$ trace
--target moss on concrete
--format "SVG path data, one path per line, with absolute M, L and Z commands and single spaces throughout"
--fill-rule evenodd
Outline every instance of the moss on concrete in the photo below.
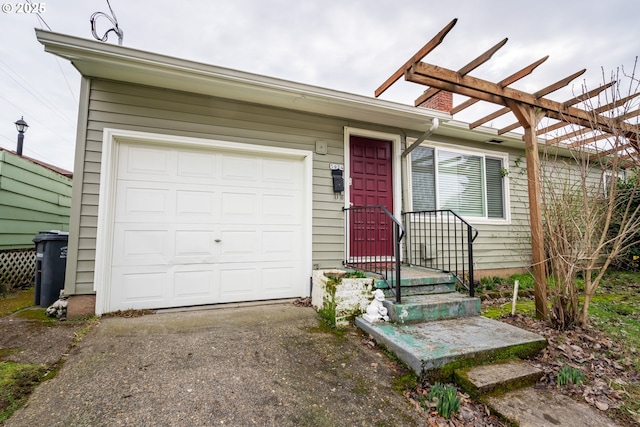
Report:
M 546 341 L 533 342 L 515 345 L 507 348 L 477 353 L 471 357 L 452 362 L 444 366 L 422 371 L 422 380 L 426 380 L 432 383 L 436 381 L 445 382 L 451 382 L 455 380 L 455 371 L 466 369 L 476 366 L 503 361 L 513 360 L 518 358 L 525 359 L 533 356 L 540 352 L 547 345 Z
M 479 390 L 468 377 L 469 372 L 473 367 L 461 369 L 454 371 L 454 381 L 459 387 L 473 398 L 486 403 L 486 398 L 498 395 L 532 385 L 540 378 L 541 374 L 533 374 L 504 382 L 497 383 L 494 387 L 488 388 L 483 388 L 483 390 Z M 519 359 L 510 359 L 497 362 L 492 364 L 501 364 L 508 363 L 515 360 L 521 360 Z
M 323 307 L 318 310 L 318 314 L 330 325 L 335 328 L 336 318 L 336 307 L 335 296 L 337 287 L 341 280 L 342 279 L 334 276 L 327 276 L 327 280 L 325 288 L 325 293 L 323 297 Z

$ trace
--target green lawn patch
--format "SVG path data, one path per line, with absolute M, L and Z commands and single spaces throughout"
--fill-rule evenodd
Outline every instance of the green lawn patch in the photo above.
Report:
M 30 289 L 14 292 L 0 297 L 0 317 L 6 316 L 23 309 L 34 305 L 34 289 L 30 287 Z
M 27 398 L 31 392 L 39 383 L 42 379 L 45 373 L 45 366 L 22 364 L 7 362 L 0 362 L 0 423 L 3 423 L 14 411 L 20 407 Z

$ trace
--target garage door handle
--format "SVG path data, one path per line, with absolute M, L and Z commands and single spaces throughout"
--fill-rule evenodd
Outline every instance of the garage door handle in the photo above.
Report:
M 221 239 L 216 239 L 214 240 L 216 243 L 220 243 L 221 241 Z

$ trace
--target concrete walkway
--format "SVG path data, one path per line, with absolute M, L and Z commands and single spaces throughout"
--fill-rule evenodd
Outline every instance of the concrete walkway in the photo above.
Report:
M 291 303 L 260 306 L 162 313 L 136 318 L 105 318 L 72 352 L 55 378 L 40 385 L 31 397 L 27 406 L 17 412 L 6 422 L 6 426 L 200 426 L 221 425 L 244 426 L 327 426 L 394 425 L 413 426 L 426 424 L 404 398 L 392 389 L 393 363 L 385 356 L 360 344 L 358 335 L 352 330 L 343 336 L 321 330 L 314 309 L 295 307 Z
M 536 390 L 532 387 L 527 387 L 522 389 L 509 392 L 500 396 L 488 398 L 489 405 L 506 417 L 517 422 L 520 427 L 618 427 L 619 425 L 594 409 L 559 393 L 552 393 Z

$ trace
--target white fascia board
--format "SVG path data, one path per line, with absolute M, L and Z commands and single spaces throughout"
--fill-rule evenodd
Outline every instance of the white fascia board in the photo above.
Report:
M 451 119 L 450 115 L 442 112 L 314 86 L 264 76 L 176 58 L 36 29 L 36 37 L 48 52 L 69 60 L 84 76 L 93 77 L 220 97 L 279 108 L 284 108 L 419 131 L 428 130 L 434 117 L 443 122 Z

